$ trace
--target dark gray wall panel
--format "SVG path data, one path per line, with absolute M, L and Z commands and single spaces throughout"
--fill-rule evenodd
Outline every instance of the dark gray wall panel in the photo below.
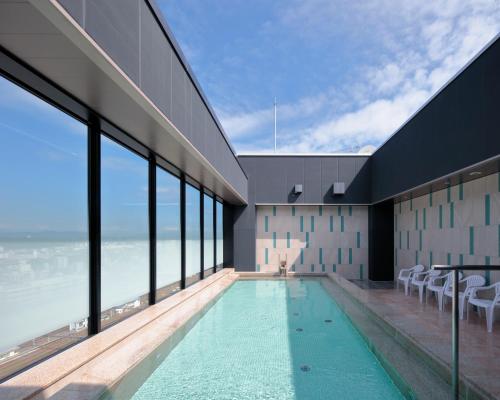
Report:
M 95 40 L 131 79 L 165 115 L 189 141 L 218 171 L 233 188 L 245 199 L 247 194 L 247 182 L 245 174 L 238 162 L 233 150 L 183 55 L 161 14 L 153 0 L 61 0 L 60 2 L 73 17 Z M 119 126 L 121 121 L 111 121 Z M 184 165 L 176 165 L 182 169 Z
M 153 15 L 145 3 L 141 2 L 141 88 L 144 92 L 167 117 L 171 118 L 171 109 L 172 75 L 171 71 L 172 67 L 172 50 L 166 41 L 160 27 L 157 25 Z
M 139 18 L 140 0 L 86 0 L 85 7 L 85 29 L 100 45 L 134 82 L 139 82 L 140 57 L 139 34 Z
M 500 155 L 500 136 L 497 131 L 500 124 L 500 114 L 497 109 L 500 102 L 500 39 L 498 39 L 488 48 L 411 119 L 372 156 L 373 202 L 380 201 L 486 160 Z
M 321 184 L 321 158 L 315 157 L 306 157 L 304 160 L 304 195 L 303 193 L 305 203 L 323 203 L 323 198 Z

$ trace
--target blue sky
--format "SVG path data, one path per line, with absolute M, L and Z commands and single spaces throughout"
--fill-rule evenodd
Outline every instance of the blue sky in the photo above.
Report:
M 415 1 L 395 2 L 391 0 L 342 1 L 324 0 L 251 0 L 157 0 L 199 81 L 238 152 L 264 152 L 273 150 L 273 98 L 278 98 L 278 152 L 325 152 L 369 150 L 371 146 L 377 147 L 416 111 L 500 31 L 500 4 L 498 0 L 454 1 Z

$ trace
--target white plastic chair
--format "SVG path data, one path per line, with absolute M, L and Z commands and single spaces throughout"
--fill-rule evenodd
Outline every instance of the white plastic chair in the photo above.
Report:
M 419 273 L 423 271 L 424 271 L 425 267 L 423 265 L 419 264 L 411 268 L 405 269 L 401 269 L 398 276 L 397 281 L 397 288 L 399 291 L 399 285 L 400 281 L 404 283 L 405 291 L 405 295 L 408 295 L 409 284 L 412 278 L 414 273 Z
M 471 275 L 459 280 L 459 285 L 465 283 L 466 285 L 464 291 L 459 291 L 459 311 L 460 319 L 463 320 L 464 307 L 465 303 L 470 296 L 473 288 L 481 287 L 485 285 L 485 278 L 480 275 Z M 449 280 L 450 284 L 445 288 L 444 295 L 448 297 L 453 298 L 453 278 Z
M 450 286 L 453 279 L 453 271 L 443 275 L 437 276 L 433 276 L 429 278 L 429 282 L 427 286 L 426 299 L 427 302 L 427 293 L 433 292 L 437 295 L 438 305 L 439 311 L 442 311 L 443 307 L 444 293 L 448 288 Z M 459 271 L 459 280 L 462 278 L 463 274 Z M 444 284 L 438 284 L 441 280 Z
M 490 334 L 492 331 L 494 319 L 494 310 L 496 306 L 500 306 L 500 281 L 494 284 L 489 286 L 478 287 L 472 288 L 469 299 L 468 304 L 475 305 L 479 309 L 484 307 L 486 314 L 487 330 Z M 490 290 L 495 288 L 495 296 L 492 300 L 479 298 L 477 296 L 478 291 L 486 290 Z M 467 307 L 467 316 L 468 318 L 469 307 Z
M 414 273 L 411 281 L 411 285 L 417 287 L 419 291 L 419 299 L 420 303 L 423 303 L 423 295 L 425 287 L 427 286 L 431 277 L 438 276 L 441 274 L 441 271 L 430 269 L 430 270 L 418 273 Z M 411 286 L 410 288 L 410 295 L 411 293 Z

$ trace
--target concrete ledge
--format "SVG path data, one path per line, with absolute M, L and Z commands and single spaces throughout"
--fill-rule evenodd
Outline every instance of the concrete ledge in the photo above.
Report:
M 98 334 L 93 336 L 14 377 L 0 385 L 0 398 L 4 400 L 13 400 L 39 398 L 44 399 L 57 393 L 60 399 L 74 398 L 78 391 L 78 398 L 96 398 L 115 383 L 131 368 L 143 359 L 167 338 L 186 323 L 207 304 L 239 278 L 231 269 L 223 269 L 215 274 L 136 314 Z

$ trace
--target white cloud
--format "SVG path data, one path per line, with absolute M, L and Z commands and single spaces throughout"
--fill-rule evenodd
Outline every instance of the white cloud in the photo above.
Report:
M 498 0 L 460 1 L 456 0 L 427 2 L 409 1 L 395 3 L 391 0 L 374 0 L 358 3 L 324 0 L 296 0 L 284 9 L 281 18 L 281 24 L 295 30 L 298 37 L 306 37 L 310 40 L 338 40 L 340 21 L 345 25 L 346 21 L 354 28 L 348 34 L 359 40 L 378 40 L 382 54 L 376 66 L 365 66 L 352 82 L 346 82 L 345 87 L 329 88 L 315 96 L 284 106 L 279 116 L 285 120 L 302 116 L 315 117 L 314 122 L 281 132 L 285 145 L 280 145 L 280 150 L 297 152 L 354 150 L 369 145 L 379 145 L 399 127 L 466 64 L 472 57 L 500 32 L 500 8 Z M 222 123 L 231 137 L 237 140 L 260 134 L 258 130 L 272 119 L 272 108 L 222 117 Z M 344 108 L 335 106 L 342 102 L 346 103 Z M 245 142 L 245 147 L 254 147 Z

